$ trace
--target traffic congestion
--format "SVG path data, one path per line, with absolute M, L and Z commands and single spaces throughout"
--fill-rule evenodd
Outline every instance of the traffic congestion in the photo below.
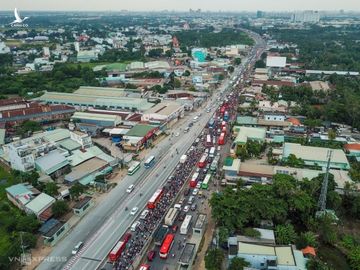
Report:
M 110 266 L 114 269 L 134 269 L 133 265 L 135 261 L 139 262 L 139 258 L 145 255 L 145 250 L 152 246 L 150 240 L 154 239 L 158 241 L 156 249 L 148 252 L 146 258 L 146 263 L 141 265 L 139 269 L 144 270 L 151 269 L 151 262 L 153 258 L 159 256 L 162 260 L 171 257 L 175 257 L 175 253 L 179 254 L 184 246 L 186 241 L 181 230 L 187 218 L 189 210 L 195 211 L 197 208 L 197 204 L 205 202 L 200 189 L 206 189 L 212 178 L 218 177 L 217 173 L 220 157 L 220 150 L 222 145 L 225 145 L 231 135 L 231 123 L 235 120 L 239 93 L 242 84 L 245 79 L 245 75 L 241 78 L 237 78 L 230 88 L 226 89 L 227 94 L 223 97 L 219 94 L 217 101 L 218 106 L 213 116 L 202 132 L 187 152 L 186 155 L 179 157 L 179 162 L 173 173 L 168 179 L 163 187 L 159 188 L 154 194 L 147 204 L 147 206 L 132 225 L 129 231 L 123 235 L 123 236 L 109 253 L 108 260 L 106 267 Z M 174 222 L 169 226 L 164 224 L 164 218 L 171 206 L 179 210 L 173 216 Z M 192 123 L 187 127 L 188 131 L 196 122 L 195 118 Z M 166 228 L 165 233 L 159 233 L 160 228 Z M 139 209 L 132 209 L 134 216 Z M 213 180 L 214 186 L 219 179 Z M 210 112 L 211 106 L 205 111 Z M 177 234 L 183 235 L 180 237 L 175 237 Z M 230 91 L 232 87 L 234 90 Z

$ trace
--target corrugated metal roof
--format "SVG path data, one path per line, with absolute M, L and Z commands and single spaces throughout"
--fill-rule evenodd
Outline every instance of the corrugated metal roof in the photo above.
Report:
M 56 201 L 55 200 L 55 199 L 45 193 L 42 193 L 40 194 L 26 205 L 26 208 L 37 214 L 47 206 Z
M 55 151 L 52 151 L 46 155 L 36 159 L 35 162 L 36 166 L 42 171 L 48 175 L 49 175 L 58 170 L 69 164 L 69 161 L 57 150 L 53 150 Z

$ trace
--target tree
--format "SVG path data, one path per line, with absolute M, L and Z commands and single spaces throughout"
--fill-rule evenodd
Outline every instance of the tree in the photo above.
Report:
M 63 216 L 65 214 L 69 211 L 69 208 L 66 202 L 61 200 L 57 200 L 52 206 L 52 212 L 54 216 L 58 218 L 59 217 Z
M 191 74 L 189 70 L 185 70 L 185 71 L 183 75 L 187 77 L 191 75 Z
M 319 218 L 318 231 L 319 235 L 320 233 L 320 238 L 323 243 L 327 244 L 332 245 L 336 242 L 337 238 L 337 234 L 333 224 L 334 222 L 333 217 L 328 214 L 326 214 Z
M 195 86 L 191 86 L 189 89 L 189 91 L 195 92 L 196 90 Z
M 205 268 L 208 270 L 217 270 L 221 269 L 224 258 L 224 254 L 223 254 L 222 250 L 218 249 L 212 249 L 208 251 L 205 257 Z
M 348 255 L 348 259 L 351 267 L 351 269 L 358 270 L 360 270 L 360 245 L 353 247 L 350 251 Z
M 310 259 L 306 264 L 306 269 L 311 270 L 333 270 L 318 258 L 310 258 Z
M 177 79 L 174 79 L 174 87 L 176 88 L 180 88 L 181 86 L 181 81 Z
M 250 263 L 246 261 L 243 258 L 235 257 L 231 260 L 229 267 L 228 266 L 228 270 L 242 270 L 246 267 L 250 266 Z
M 298 249 L 302 249 L 308 246 L 315 247 L 319 246 L 318 245 L 317 237 L 316 236 L 313 232 L 309 231 L 306 232 L 302 233 L 298 236 L 298 237 L 296 241 L 296 245 Z
M 243 234 L 244 235 L 249 237 L 258 238 L 261 236 L 260 232 L 257 230 L 253 228 L 249 227 L 247 228 L 245 228 Z
M 229 66 L 227 69 L 228 72 L 233 73 L 235 69 L 234 68 L 233 66 Z
M 332 141 L 335 140 L 336 136 L 336 131 L 333 129 L 329 129 L 328 132 L 328 139 Z
M 79 183 L 75 183 L 69 190 L 70 195 L 73 199 L 77 200 L 80 195 L 84 192 L 85 188 L 84 186 Z
M 229 231 L 227 227 L 222 226 L 220 227 L 219 228 L 219 242 L 221 246 L 222 244 L 222 246 L 227 244 L 229 235 Z
M 294 243 L 295 240 L 297 236 L 293 226 L 294 225 L 288 224 L 284 225 L 280 225 L 276 226 L 275 230 L 276 240 L 277 244 L 287 245 L 288 244 Z
M 241 58 L 235 58 L 234 60 L 234 64 L 237 66 L 241 64 Z
M 258 60 L 257 62 L 256 60 L 255 67 L 256 68 L 266 68 L 266 65 L 264 61 L 262 60 Z
M 55 182 L 50 182 L 46 183 L 44 190 L 45 193 L 53 197 L 57 196 L 59 194 L 58 189 L 58 187 Z
M 36 232 L 40 225 L 40 223 L 34 214 L 30 215 L 20 215 L 17 219 L 16 229 L 19 231 L 29 232 L 30 233 L 36 233 Z

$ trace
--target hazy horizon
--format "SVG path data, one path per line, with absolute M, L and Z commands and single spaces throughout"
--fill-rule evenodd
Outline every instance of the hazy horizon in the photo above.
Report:
M 62 2 L 47 0 L 14 0 L 10 1 L 6 0 L 0 0 L 1 11 L 12 10 L 16 7 L 20 10 L 37 11 L 118 11 L 122 10 L 137 11 L 160 11 L 164 10 L 175 11 L 187 11 L 190 9 L 200 9 L 204 11 L 220 11 L 227 12 L 254 11 L 258 10 L 267 11 L 280 11 L 311 10 L 336 11 L 341 9 L 349 11 L 360 11 L 360 1 L 350 0 L 345 0 L 337 2 L 330 2 L 326 0 L 320 0 L 316 1 L 310 0 L 297 1 L 291 0 L 254 0 L 243 3 L 237 0 L 224 0 L 220 1 L 202 0 L 155 0 L 149 1 L 139 0 L 135 0 L 125 3 L 120 3 L 123 1 L 109 0 L 104 0 L 100 1 L 94 0 L 74 0 L 67 2 Z

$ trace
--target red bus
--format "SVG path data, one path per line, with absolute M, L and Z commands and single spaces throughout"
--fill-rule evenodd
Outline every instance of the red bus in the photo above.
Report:
M 110 252 L 109 255 L 109 259 L 112 263 L 113 262 L 117 261 L 120 256 L 122 252 L 125 248 L 127 243 L 121 240 L 117 242 L 117 243 Z
M 174 234 L 167 234 L 167 235 L 164 240 L 160 249 L 160 250 L 159 254 L 160 258 L 166 259 L 167 258 L 173 244 L 174 240 Z
M 208 147 L 212 146 L 212 139 L 210 134 L 208 134 L 206 140 L 206 146 Z
M 194 188 L 195 187 L 196 187 L 198 180 L 199 173 L 194 173 L 190 181 L 190 187 Z
M 150 199 L 147 204 L 148 209 L 153 209 L 155 208 L 157 203 L 160 199 L 163 193 L 163 189 L 158 189 L 153 195 Z
M 224 115 L 225 111 L 226 111 L 226 107 L 224 106 L 223 105 L 220 109 L 220 114 L 223 115 Z
M 221 134 L 218 140 L 218 145 L 224 145 L 225 143 L 225 133 L 221 133 Z
M 204 153 L 198 163 L 198 167 L 200 168 L 204 168 L 206 165 L 206 163 L 208 155 L 207 153 Z

